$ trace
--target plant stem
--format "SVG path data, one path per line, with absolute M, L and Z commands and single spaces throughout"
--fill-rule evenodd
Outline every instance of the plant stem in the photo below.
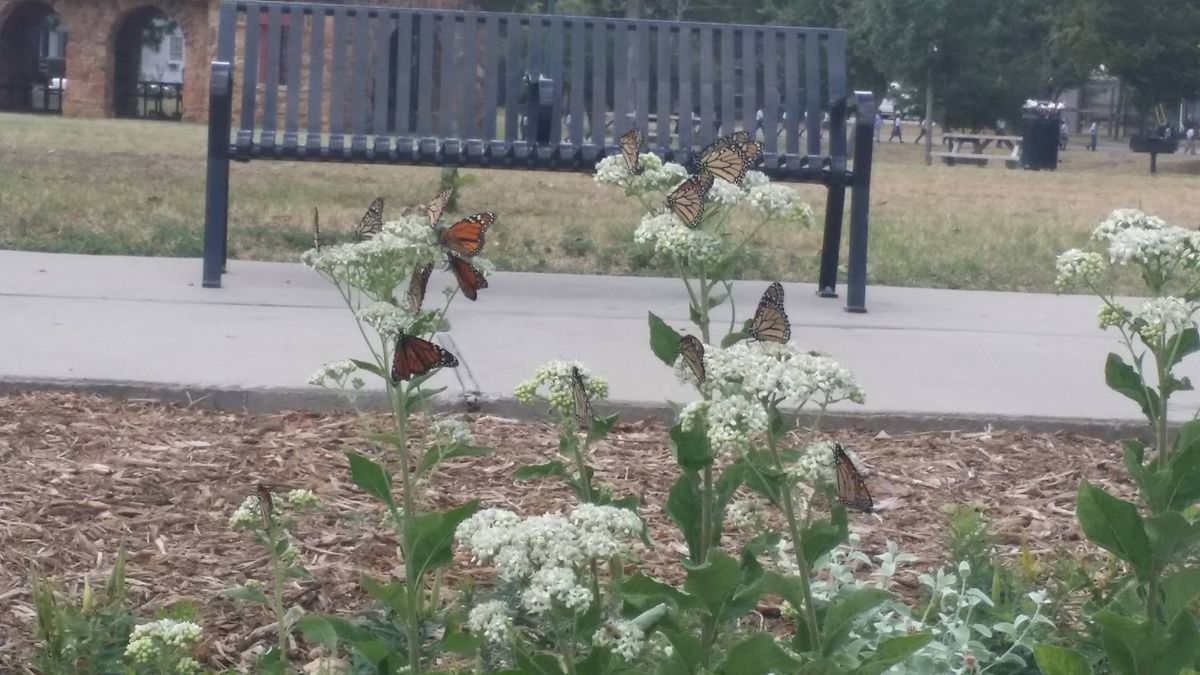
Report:
M 808 631 L 812 650 L 819 652 L 821 648 L 819 630 L 811 586 L 811 570 L 803 546 L 803 530 L 796 516 L 795 506 L 790 489 L 784 489 L 780 495 L 793 543 L 803 598 L 805 604 L 804 613 L 806 627 Z M 784 472 L 782 457 L 779 452 L 777 441 L 774 434 L 768 434 L 768 446 L 776 472 Z
M 277 647 L 280 659 L 284 666 L 284 672 L 289 672 L 288 645 L 288 636 L 285 624 L 286 611 L 283 605 L 283 588 L 284 582 L 282 565 L 278 554 L 276 553 L 279 541 L 279 533 L 275 523 L 270 522 L 268 532 L 268 539 L 270 546 L 270 553 L 272 573 L 272 608 L 276 616 L 277 624 Z
M 419 629 L 420 606 L 423 600 L 420 586 L 421 578 L 415 578 L 415 568 L 411 559 L 412 545 L 409 534 L 408 522 L 414 515 L 415 500 L 407 448 L 407 390 L 403 384 L 398 385 L 387 379 L 387 389 L 392 408 L 393 425 L 401 470 L 403 515 L 402 521 L 396 523 L 405 564 L 406 575 L 407 607 L 406 627 L 410 672 L 417 675 L 421 672 Z
M 702 341 L 706 344 L 710 344 L 709 298 L 709 294 L 711 287 L 707 281 L 705 268 L 702 263 L 699 267 L 700 305 L 698 308 L 700 320 L 700 327 L 702 335 Z
M 697 564 L 703 564 L 707 559 L 713 536 L 713 470 L 711 464 L 703 469 L 703 482 L 701 506 L 702 511 L 701 516 L 701 539 L 699 547 L 699 560 L 693 561 Z

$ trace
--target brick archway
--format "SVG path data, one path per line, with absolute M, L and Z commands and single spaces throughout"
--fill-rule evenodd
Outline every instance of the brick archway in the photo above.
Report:
M 47 27 L 65 28 L 65 24 L 55 11 L 52 3 L 41 0 L 22 0 L 0 7 L 0 111 L 38 111 L 61 110 L 61 91 L 58 87 L 59 78 L 64 76 L 63 47 L 67 36 L 64 30 L 44 31 Z M 49 86 L 53 81 L 55 85 L 53 89 Z

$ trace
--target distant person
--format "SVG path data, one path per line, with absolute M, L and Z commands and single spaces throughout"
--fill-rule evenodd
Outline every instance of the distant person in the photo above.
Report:
M 1059 150 L 1065 150 L 1067 147 L 1069 136 L 1069 128 L 1067 123 L 1064 119 L 1060 124 L 1059 135 Z
M 1089 127 L 1089 141 L 1088 150 L 1092 151 L 1096 151 L 1097 147 L 1098 129 L 1098 123 L 1094 120 Z
M 891 143 L 894 139 L 898 139 L 901 144 L 903 144 L 902 131 L 900 117 L 897 115 L 893 117 L 893 122 L 888 142 Z
M 920 123 L 919 135 L 914 141 L 914 143 L 919 143 L 928 134 L 929 123 L 928 119 L 922 119 Z
M 999 118 L 996 123 L 996 127 L 997 135 L 1006 135 L 1007 128 L 1007 124 L 1005 118 Z
M 1197 131 L 1195 126 L 1191 126 L 1186 129 L 1185 137 L 1186 141 L 1185 146 L 1185 153 L 1191 155 L 1197 155 L 1196 142 Z
M 874 122 L 875 142 L 881 142 L 881 132 L 883 124 L 883 119 L 881 113 L 877 111 L 874 118 Z

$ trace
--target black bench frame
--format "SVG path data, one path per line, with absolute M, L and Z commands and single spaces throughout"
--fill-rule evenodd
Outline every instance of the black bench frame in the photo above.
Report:
M 617 152 L 616 139 L 633 125 L 648 131 L 648 150 L 669 161 L 687 164 L 714 137 L 739 129 L 760 131 L 766 158 L 760 169 L 774 180 L 823 184 L 828 188 L 818 294 L 834 298 L 846 191 L 851 189 L 847 311 L 865 312 L 868 213 L 875 105 L 870 93 L 846 91 L 845 32 L 832 29 L 714 24 L 265 1 L 225 0 L 220 7 L 216 60 L 211 64 L 203 286 L 219 287 L 226 261 L 230 161 L 275 160 L 378 163 L 590 172 L 601 158 Z M 234 128 L 234 100 L 239 104 L 238 123 Z

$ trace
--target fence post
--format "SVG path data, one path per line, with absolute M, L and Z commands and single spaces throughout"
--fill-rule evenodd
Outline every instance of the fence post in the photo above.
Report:
M 232 73 L 230 63 L 214 61 L 211 68 L 209 107 L 208 153 L 207 158 L 202 287 L 217 288 L 221 286 L 221 275 L 224 271 L 226 254 L 229 186 L 228 178 L 229 164 L 229 150 L 232 110 Z

